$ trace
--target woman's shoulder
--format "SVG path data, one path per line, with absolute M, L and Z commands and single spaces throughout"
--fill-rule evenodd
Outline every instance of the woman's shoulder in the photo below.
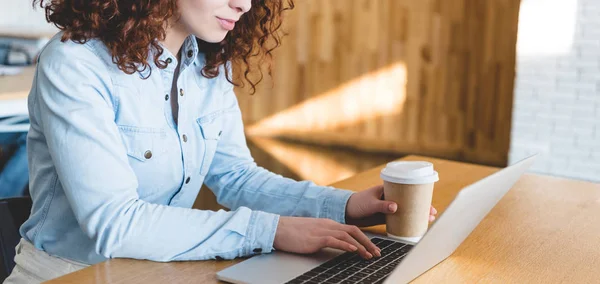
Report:
M 114 73 L 110 64 L 106 62 L 107 51 L 102 51 L 102 46 L 99 40 L 89 40 L 83 43 L 75 42 L 71 40 L 61 41 L 61 32 L 52 38 L 41 51 L 38 58 L 36 74 L 34 81 L 35 86 L 42 86 L 42 88 L 36 88 L 33 90 L 43 90 L 39 92 L 32 92 L 29 97 L 34 97 L 38 94 L 52 94 L 52 96 L 47 96 L 39 95 L 44 99 L 55 100 L 59 100 L 64 97 L 76 98 L 89 98 L 89 92 L 74 92 L 68 93 L 69 90 L 75 90 L 79 88 L 86 88 L 91 86 L 96 90 L 101 90 L 101 95 L 106 97 L 106 100 L 112 100 L 113 81 Z M 61 90 L 53 93 L 53 89 Z
M 105 66 L 98 66 L 99 68 L 111 66 L 108 63 L 112 62 L 112 58 L 107 48 L 100 40 L 92 38 L 82 43 L 71 40 L 62 40 L 63 31 L 53 37 L 40 52 L 38 64 L 43 65 L 53 65 L 59 63 L 62 65 L 76 64 L 83 61 L 103 65 Z

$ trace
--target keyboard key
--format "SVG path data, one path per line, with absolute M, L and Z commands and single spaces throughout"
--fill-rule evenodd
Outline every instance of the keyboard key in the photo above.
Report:
M 395 259 L 399 258 L 405 254 L 407 252 L 403 252 L 401 248 L 401 250 L 397 250 L 387 255 Z
M 379 238 L 375 237 L 370 239 L 372 240 L 371 241 L 375 244 L 377 245 L 377 244 L 381 243 L 384 239 Z
M 285 283 L 287 284 L 299 284 L 304 282 L 303 280 L 294 279 L 292 280 Z
M 370 283 L 373 283 L 377 281 L 382 278 L 379 276 L 370 276 L 362 280 Z
M 399 248 L 399 252 L 401 252 L 405 254 L 409 252 L 412 248 L 414 246 L 406 246 L 404 247 L 400 249 Z
M 364 268 L 361 270 L 360 271 L 364 273 L 371 274 L 375 272 L 377 270 L 373 267 L 369 266 L 369 267 Z
M 355 256 L 356 256 L 356 254 L 351 252 L 346 252 L 342 254 L 337 256 L 336 258 L 341 261 L 346 260 Z
M 337 283 L 342 281 L 346 279 L 346 277 L 345 276 L 337 275 L 336 276 L 328 279 L 327 282 L 333 282 Z
M 390 272 L 382 271 L 378 271 L 373 274 L 372 275 L 376 277 L 384 277 L 388 275 L 389 273 Z
M 342 271 L 336 274 L 336 275 L 341 276 L 347 277 L 352 275 L 355 274 L 355 271 L 345 270 L 343 271 Z
M 383 261 L 379 261 L 377 262 L 376 262 L 370 265 L 369 268 L 377 269 L 382 267 L 386 265 L 389 262 Z
M 328 269 L 332 267 L 337 265 L 338 263 L 337 261 L 333 262 L 335 261 L 328 261 L 328 262 L 321 264 L 320 267 Z
M 390 246 L 386 247 L 388 248 L 382 249 L 381 253 L 382 257 L 388 256 L 390 254 L 398 250 L 396 249 L 398 248 L 394 248 Z
M 313 271 L 309 271 L 305 273 L 304 272 L 303 276 L 308 276 L 312 277 L 318 275 L 319 273 Z
M 320 265 L 322 267 L 329 268 L 335 266 L 340 263 L 341 263 L 354 256 L 356 256 L 352 253 L 345 253 L 343 254 L 338 256 Z
M 345 280 L 348 280 L 356 282 L 362 280 L 362 277 L 352 276 L 349 277 Z
M 329 269 L 328 272 L 334 273 L 334 274 L 338 272 L 346 269 L 348 267 L 345 267 L 338 265 L 336 266 L 335 266 Z
M 319 266 L 317 267 L 316 267 L 309 271 L 317 273 L 323 272 L 327 270 L 328 269 L 320 266 Z
M 330 276 L 326 276 L 320 275 L 318 276 L 317 276 L 311 279 L 311 281 L 322 282 L 326 281 L 327 279 L 331 278 L 331 274 Z
M 389 261 L 396 259 L 393 255 L 396 251 L 392 251 L 394 252 L 390 252 L 384 255 L 382 254 L 381 260 L 386 262 Z
M 365 266 L 375 262 L 379 260 L 381 258 L 372 258 L 370 259 L 362 259 L 356 264 L 359 265 L 365 265 Z
M 359 277 L 364 278 L 369 276 L 369 274 L 361 272 L 357 272 L 357 273 L 353 275 Z
M 355 264 L 356 263 L 355 261 L 347 260 L 337 265 L 336 267 L 342 267 L 346 268 L 351 266 Z
M 379 246 L 380 248 L 384 248 L 394 243 L 394 242 L 390 240 L 384 240 L 386 239 L 382 240 L 379 244 Z
M 295 279 L 295 280 L 299 280 L 306 281 L 312 278 L 313 277 L 301 275 L 296 278 Z
M 318 279 L 324 280 L 326 279 L 334 276 L 334 274 L 326 272 L 325 272 L 323 273 L 322 273 L 314 277 L 315 279 L 319 278 Z
M 386 256 L 391 253 L 397 250 L 398 248 L 391 246 L 389 246 L 385 248 L 381 251 L 382 256 Z

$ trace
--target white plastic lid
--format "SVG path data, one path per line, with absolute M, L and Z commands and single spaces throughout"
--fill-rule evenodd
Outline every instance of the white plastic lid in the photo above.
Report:
M 437 182 L 439 180 L 438 173 L 434 169 L 432 163 L 420 161 L 402 161 L 398 162 L 394 162 L 388 163 L 386 167 L 382 170 L 380 175 L 383 180 L 390 182 L 406 184 L 424 184 Z

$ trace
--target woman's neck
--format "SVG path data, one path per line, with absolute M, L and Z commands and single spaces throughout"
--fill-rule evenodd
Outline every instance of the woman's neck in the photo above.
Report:
M 181 24 L 176 24 L 167 26 L 165 40 L 160 43 L 167 48 L 173 55 L 177 56 L 185 40 L 189 35 L 189 34 Z

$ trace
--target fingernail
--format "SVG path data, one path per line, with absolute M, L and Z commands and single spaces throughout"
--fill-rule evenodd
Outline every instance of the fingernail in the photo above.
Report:
M 373 255 L 371 253 L 367 252 L 367 258 L 369 259 L 373 258 Z
M 434 216 L 430 216 L 429 219 L 430 222 L 435 220 L 437 218 Z
M 397 204 L 393 203 L 389 205 L 388 208 L 390 212 L 394 213 L 397 209 Z
M 357 251 L 358 249 L 356 246 L 352 245 L 350 245 L 351 252 L 352 251 Z
M 375 254 L 377 257 L 381 257 L 381 254 L 379 250 L 377 250 L 376 249 Z

